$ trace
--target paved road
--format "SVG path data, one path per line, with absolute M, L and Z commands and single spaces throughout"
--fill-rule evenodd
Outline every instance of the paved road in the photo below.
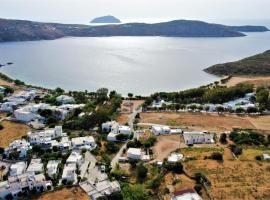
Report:
M 141 108 L 140 108 L 136 110 L 134 108 L 133 112 L 129 115 L 129 119 L 128 124 L 131 129 L 131 132 L 133 132 L 133 139 L 137 138 L 136 132 L 134 130 L 134 121 L 137 114 L 141 112 Z M 111 166 L 113 170 L 116 166 L 119 160 L 119 157 L 123 154 L 123 150 L 127 147 L 128 140 L 127 142 L 125 142 L 118 152 L 111 161 Z
M 84 177 L 86 177 L 89 182 L 93 184 L 94 183 L 97 181 L 107 180 L 106 179 L 108 178 L 107 174 L 101 172 L 96 165 L 97 161 L 95 157 L 88 151 L 85 154 L 85 159 L 90 162 L 90 164 L 84 175 Z

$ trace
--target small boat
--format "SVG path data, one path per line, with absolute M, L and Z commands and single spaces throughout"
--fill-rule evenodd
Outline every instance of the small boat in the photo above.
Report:
M 11 65 L 15 63 L 12 62 L 8 62 L 7 65 Z
M 0 64 L 0 67 L 2 67 L 6 65 Z

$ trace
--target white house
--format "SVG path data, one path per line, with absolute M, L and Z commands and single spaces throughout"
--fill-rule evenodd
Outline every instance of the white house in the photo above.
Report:
M 270 155 L 268 154 L 263 154 L 263 160 L 265 160 L 270 161 Z
M 111 142 L 117 141 L 116 137 L 118 137 L 116 136 L 120 134 L 129 135 L 127 136 L 131 135 L 131 128 L 129 126 L 125 126 L 121 125 L 118 123 L 114 121 L 110 121 L 112 122 L 107 122 L 102 124 L 102 130 L 110 133 L 107 136 L 107 140 L 109 141 L 113 141 Z
M 0 107 L 0 111 L 5 112 L 13 112 L 13 109 L 14 111 L 17 107 L 19 105 L 15 102 L 5 102 L 3 103 L 2 103 Z
M 152 133 L 155 135 L 159 135 L 174 134 L 178 134 L 182 133 L 182 130 L 180 129 L 172 129 L 168 126 L 158 125 L 154 125 L 156 126 L 152 126 L 151 129 Z
M 31 145 L 30 144 L 30 143 L 23 139 L 24 140 L 15 140 L 9 144 L 9 145 L 6 149 L 5 147 L 4 153 L 8 158 L 9 154 L 15 151 L 19 153 L 19 158 L 25 158 L 27 155 L 28 150 L 32 149 Z
M 66 162 L 67 164 L 74 163 L 80 166 L 83 162 L 83 157 L 81 153 L 77 151 L 72 151 L 70 155 L 67 159 Z
M 54 107 L 51 109 L 57 111 L 60 115 L 60 119 L 63 120 L 67 117 L 70 112 L 77 108 L 82 108 L 86 105 L 84 104 L 65 104 L 61 105 L 57 107 Z
M 75 102 L 74 98 L 66 95 L 61 95 L 57 97 L 56 100 L 58 102 L 62 104 L 64 104 L 75 103 Z
M 183 154 L 176 153 L 172 153 L 168 158 L 168 162 L 171 163 L 176 163 L 182 160 L 184 156 L 183 155 Z
M 52 187 L 52 182 L 46 180 L 44 175 L 42 174 L 35 175 L 32 173 L 26 173 L 16 176 L 8 177 L 8 180 L 0 183 L 0 198 L 5 200 L 7 195 L 12 195 L 13 198 L 16 199 L 23 193 L 26 192 L 31 191 L 34 189 L 38 192 L 42 192 L 47 190 Z
M 154 135 L 158 135 L 169 134 L 171 133 L 171 130 L 169 126 L 152 126 L 151 131 L 152 131 Z
M 117 140 L 117 135 L 119 134 L 111 132 L 107 135 L 107 141 L 114 142 L 118 141 Z
M 62 177 L 62 181 L 64 180 L 68 182 L 77 182 L 77 177 L 76 170 L 77 168 L 76 163 L 67 163 L 64 167 Z
M 159 100 L 157 101 L 153 101 L 151 107 L 154 108 L 162 108 L 163 105 L 171 105 L 172 103 L 171 102 L 167 102 L 163 100 Z
M 58 142 L 57 146 L 61 149 L 63 150 L 68 149 L 72 148 L 71 147 L 71 142 L 68 137 L 62 137 L 60 142 Z
M 54 178 L 54 175 L 56 175 L 58 171 L 58 166 L 61 162 L 61 160 L 52 160 L 48 161 L 48 163 L 46 169 L 47 167 L 47 173 L 50 178 Z
M 44 168 L 43 169 L 43 164 L 40 158 L 36 159 L 32 159 L 26 171 L 27 172 L 33 173 L 35 174 L 39 174 L 43 172 Z
M 179 190 L 174 192 L 171 198 L 171 200 L 202 200 L 202 199 L 195 190 L 191 188 L 186 188 L 188 189 Z
M 91 150 L 95 148 L 96 146 L 96 144 L 94 138 L 91 136 L 87 136 L 85 137 L 80 137 L 72 138 L 71 142 L 72 146 L 72 148 L 77 149 L 83 149 L 83 148 Z
M 189 145 L 190 144 L 210 144 L 214 143 L 214 136 L 215 135 L 204 132 L 184 132 L 183 136 L 184 138 L 185 143 Z
M 102 131 L 111 132 L 112 128 L 118 126 L 119 124 L 115 121 L 108 121 L 110 122 L 102 123 Z
M 22 162 L 17 162 L 11 165 L 10 168 L 10 173 L 9 171 L 10 176 L 17 176 L 22 174 L 25 173 L 27 166 L 26 162 L 20 161 Z
M 127 157 L 130 159 L 136 160 L 140 160 L 142 157 L 142 153 L 140 148 L 129 148 L 127 152 Z
M 38 119 L 39 120 L 43 118 L 38 114 L 39 109 L 40 110 L 51 109 L 50 105 L 42 103 L 38 104 L 30 104 L 20 108 L 14 111 L 14 115 L 15 117 L 18 121 L 27 122 L 34 121 Z
M 30 143 L 31 144 L 35 144 L 44 145 L 44 147 L 51 147 L 52 145 L 52 140 L 58 138 L 66 137 L 68 135 L 65 133 L 63 133 L 62 128 L 62 126 L 55 126 L 55 128 L 42 130 L 43 131 L 29 132 L 28 131 L 28 136 Z
M 116 192 L 117 192 L 121 191 L 120 184 L 116 181 L 110 182 L 112 181 L 107 180 L 103 180 L 96 183 L 91 183 L 88 181 L 87 181 L 80 183 L 80 187 L 85 191 L 92 200 L 96 200 L 99 198 L 108 196 Z

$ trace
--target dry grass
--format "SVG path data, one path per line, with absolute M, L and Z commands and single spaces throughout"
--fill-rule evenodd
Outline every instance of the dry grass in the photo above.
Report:
M 2 79 L 0 79 L 0 85 L 3 86 L 14 86 L 14 83 L 6 81 Z
M 63 189 L 52 192 L 50 192 L 40 196 L 37 200 L 90 200 L 90 198 L 88 196 L 81 188 L 77 187 L 74 187 L 70 188 L 63 188 Z
M 123 125 L 127 123 L 128 123 L 129 117 L 129 115 L 127 114 L 122 114 L 117 118 L 117 122 Z
M 257 87 L 260 86 L 269 87 L 270 85 L 270 78 L 269 76 L 263 77 L 248 77 L 243 76 L 239 77 L 233 77 L 229 79 L 229 81 L 225 84 L 229 87 L 234 86 L 240 83 L 244 83 L 253 84 Z
M 255 129 L 261 127 L 255 127 L 253 123 L 249 122 L 251 118 L 234 115 L 220 115 L 216 114 L 198 113 L 192 113 L 187 112 L 183 113 L 140 113 L 141 121 L 139 122 L 146 123 L 151 123 L 167 125 L 172 126 L 178 126 L 189 129 L 194 130 L 199 130 L 218 131 L 216 132 L 230 130 L 234 128 Z
M 235 160 L 232 158 L 230 150 L 226 147 L 224 150 L 224 162 L 219 162 L 211 160 L 205 160 L 201 157 L 204 157 L 201 152 L 194 150 L 194 152 L 190 151 L 184 153 L 185 156 L 189 155 L 197 157 L 197 160 L 188 161 L 184 163 L 185 167 L 188 171 L 188 173 L 193 174 L 197 172 L 202 172 L 208 177 L 212 184 L 210 192 L 214 199 L 225 199 L 229 200 L 233 199 L 237 200 L 244 199 L 270 199 L 270 193 L 269 189 L 270 185 L 269 179 L 270 179 L 270 170 L 266 170 L 270 168 L 270 162 L 259 162 L 254 159 L 254 155 L 260 155 L 266 150 L 258 150 L 248 149 L 243 151 L 243 155 L 239 157 L 239 159 Z M 208 153 L 202 153 L 205 154 L 211 154 L 210 150 Z
M 179 135 L 169 135 L 167 136 L 159 136 L 157 142 L 153 148 L 154 153 L 156 162 L 157 161 L 162 161 L 169 156 L 171 152 L 177 150 L 180 146 L 180 139 Z
M 2 124 L 4 128 L 1 130 L 0 131 L 0 147 L 2 147 L 4 148 L 8 146 L 10 142 L 11 142 L 22 137 L 23 136 L 27 135 L 28 130 L 29 132 L 29 127 L 26 125 L 19 123 L 12 122 L 8 121 L 3 121 Z
M 269 131 L 270 129 L 270 115 L 265 115 L 267 116 L 261 116 L 251 117 L 247 117 L 247 119 L 257 128 L 255 129 L 265 130 Z

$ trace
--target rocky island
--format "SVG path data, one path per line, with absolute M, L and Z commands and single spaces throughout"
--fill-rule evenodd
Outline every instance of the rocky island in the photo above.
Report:
M 103 23 L 107 24 L 114 23 L 121 23 L 121 21 L 117 18 L 113 16 L 109 15 L 105 16 L 99 17 L 93 19 L 90 23 Z

